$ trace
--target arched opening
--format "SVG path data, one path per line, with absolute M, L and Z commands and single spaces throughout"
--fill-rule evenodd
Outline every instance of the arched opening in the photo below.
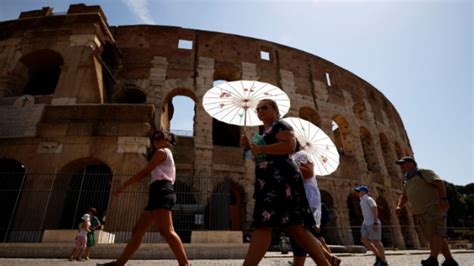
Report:
M 376 121 L 382 123 L 383 123 L 383 119 L 382 114 L 380 111 L 376 111 L 381 109 L 380 106 L 379 102 L 376 95 L 372 90 L 373 89 L 369 88 L 369 97 L 368 97 L 372 112 Z
M 28 79 L 23 90 L 23 94 L 38 95 L 47 95 L 54 94 L 59 78 L 61 72 L 61 68 L 64 63 L 62 56 L 53 50 L 46 49 L 35 51 L 24 56 L 19 61 L 24 64 L 28 70 Z
M 112 173 L 109 167 L 105 165 L 88 165 L 73 173 L 66 190 L 66 194 L 60 222 L 59 228 L 64 229 L 76 229 L 81 217 L 91 207 L 97 208 L 97 216 L 102 217 L 104 212 L 107 210 L 110 191 L 112 178 Z
M 225 179 L 224 182 L 220 183 L 214 187 L 214 191 L 208 201 L 205 212 L 206 228 L 208 230 L 242 230 L 242 224 L 244 223 L 245 211 L 243 203 L 244 193 L 243 189 L 238 185 L 230 181 L 229 179 Z
M 228 124 L 220 121 L 212 117 L 212 135 L 213 145 L 232 147 L 240 147 L 240 127 L 236 125 Z M 213 87 L 228 81 L 224 80 L 215 80 L 213 83 Z
M 337 226 L 337 211 L 334 205 L 334 200 L 330 193 L 324 190 L 320 190 L 323 216 L 326 215 L 324 212 L 327 212 L 327 221 L 326 223 L 322 223 L 324 219 L 322 219 L 321 229 L 324 236 L 328 244 L 341 244 L 341 242 Z
M 18 205 L 21 197 L 23 187 L 26 177 L 26 170 L 20 162 L 12 159 L 2 158 L 0 161 L 0 213 L 2 214 L 0 218 L 0 242 L 8 242 L 10 233 L 14 230 L 14 223 Z
M 394 119 L 394 112 L 393 108 L 389 103 L 388 101 L 384 99 L 383 102 L 384 111 L 385 111 L 389 124 L 390 128 L 395 131 L 396 129 L 396 127 Z
M 205 212 L 205 224 L 206 229 L 211 230 L 228 230 L 231 224 L 230 213 L 230 207 L 229 209 L 230 201 L 230 184 L 229 180 L 225 180 L 225 181 L 215 186 L 212 194 L 207 204 Z
M 370 171 L 379 171 L 380 169 L 376 154 L 375 146 L 373 142 L 372 136 L 368 129 L 361 127 L 360 130 L 361 141 L 363 149 L 364 155 L 365 160 L 367 164 L 367 170 Z
M 398 176 L 398 174 L 395 163 L 394 163 L 396 159 L 393 156 L 392 148 L 390 146 L 388 139 L 385 134 L 381 133 L 379 135 L 380 143 L 385 165 L 390 176 Z
M 81 217 L 91 207 L 97 208 L 97 217 L 102 217 L 107 211 L 113 174 L 110 168 L 105 164 L 98 160 L 90 158 L 84 158 L 72 162 L 65 166 L 56 176 L 47 213 L 45 225 L 46 229 L 76 229 Z
M 299 111 L 299 117 L 305 120 L 309 121 L 317 126 L 321 128 L 321 119 L 319 115 L 316 110 L 313 109 L 308 107 L 302 107 Z
M 360 205 L 360 200 L 358 196 L 354 193 L 350 193 L 348 196 L 346 201 L 348 210 L 349 210 L 349 219 L 354 245 L 362 245 L 361 238 L 361 233 L 360 228 L 362 224 L 363 220 L 362 211 Z
M 397 157 L 397 159 L 399 159 L 403 157 L 403 153 L 400 145 L 398 142 L 394 142 L 395 150 Z
M 196 192 L 187 183 L 177 180 L 174 185 L 175 190 L 177 198 L 176 204 L 173 208 L 173 225 L 177 234 L 178 234 L 183 242 L 187 243 L 191 243 L 191 235 L 192 231 L 195 227 L 202 228 L 204 225 L 204 206 L 196 204 L 196 200 L 195 198 Z
M 399 222 L 404 240 L 406 249 L 412 249 L 415 247 L 414 242 L 410 234 L 409 214 L 406 208 L 407 207 L 401 208 L 401 212 L 399 218 Z
M 386 200 L 381 196 L 379 196 L 376 200 L 377 205 L 378 217 L 381 221 L 383 227 L 382 228 L 382 243 L 383 243 L 385 247 L 393 247 L 392 233 L 392 229 L 391 216 L 390 207 Z
M 192 137 L 194 134 L 194 124 L 196 105 L 197 98 L 194 93 L 189 90 L 185 89 L 175 89 L 170 93 L 166 96 L 163 102 L 161 118 L 161 128 L 170 130 L 177 135 L 182 136 L 187 136 Z
M 353 106 L 353 112 L 356 117 L 361 120 L 363 120 L 367 118 L 368 117 L 367 113 L 367 109 L 363 101 L 357 101 Z
M 145 93 L 140 90 L 141 89 L 135 88 L 130 88 L 130 87 L 124 89 L 117 94 L 114 98 L 116 103 L 129 104 L 137 104 L 146 103 L 147 98 Z
M 333 120 L 331 124 L 335 143 L 339 151 L 340 155 L 350 156 L 354 153 L 353 152 L 352 146 L 349 139 L 350 135 L 349 125 L 346 119 L 339 115 L 333 116 Z
M 100 55 L 102 66 L 102 74 L 104 86 L 107 95 L 111 94 L 116 84 L 116 76 L 121 67 L 121 56 L 119 51 L 116 45 L 109 43 L 111 42 L 106 42 L 102 47 L 102 51 Z M 131 102 L 134 103 L 136 102 Z

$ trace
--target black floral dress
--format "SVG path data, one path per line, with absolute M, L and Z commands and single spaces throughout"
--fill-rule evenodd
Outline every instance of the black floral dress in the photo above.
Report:
M 261 227 L 276 227 L 300 224 L 311 229 L 315 224 L 306 197 L 301 174 L 298 168 L 289 155 L 270 155 L 266 154 L 262 157 L 257 156 L 256 162 L 256 175 L 255 190 L 254 194 L 255 204 L 252 227 L 256 228 Z M 283 121 L 279 120 L 275 120 L 272 124 L 263 134 L 263 139 L 266 145 L 277 143 L 276 134 L 285 130 L 293 130 L 290 125 Z

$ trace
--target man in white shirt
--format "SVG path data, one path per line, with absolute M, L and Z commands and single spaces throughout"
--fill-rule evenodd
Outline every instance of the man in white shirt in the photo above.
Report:
M 378 214 L 377 205 L 375 201 L 372 197 L 368 196 L 368 186 L 358 186 L 353 188 L 357 193 L 360 198 L 360 206 L 362 211 L 363 219 L 363 223 L 361 227 L 361 239 L 362 243 L 376 255 L 376 261 L 374 266 L 383 266 L 387 265 L 386 258 L 384 253 L 384 249 L 383 245 L 381 241 L 381 233 L 382 229 L 380 220 L 378 218 Z

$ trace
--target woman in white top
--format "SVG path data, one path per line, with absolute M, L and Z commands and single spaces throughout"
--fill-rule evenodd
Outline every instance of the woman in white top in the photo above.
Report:
M 88 214 L 84 214 L 81 218 L 82 220 L 78 228 L 80 233 L 76 236 L 75 241 L 75 247 L 72 252 L 71 256 L 69 258 L 70 261 L 77 260 L 79 261 L 82 260 L 81 256 L 86 247 L 87 239 L 87 235 L 90 230 L 91 223 L 90 222 L 90 215 Z
M 331 265 L 340 265 L 341 261 L 339 258 L 331 254 L 331 250 L 327 245 L 320 229 L 321 223 L 321 216 L 322 212 L 321 203 L 321 196 L 317 181 L 313 171 L 314 163 L 308 155 L 302 148 L 298 140 L 294 152 L 291 157 L 295 162 L 302 174 L 305 193 L 307 198 L 308 204 L 312 212 L 316 224 L 315 228 L 311 228 L 310 232 L 321 242 L 324 255 Z M 290 242 L 293 252 L 293 259 L 294 257 L 293 265 L 297 266 L 304 265 L 307 254 L 304 249 L 300 247 L 298 243 L 294 239 L 290 237 Z
M 172 153 L 167 145 L 175 145 L 175 135 L 162 130 L 159 130 L 153 134 L 153 142 L 156 148 L 156 151 L 146 167 L 126 181 L 123 185 L 116 189 L 115 195 L 122 193 L 125 188 L 151 174 L 148 203 L 133 230 L 131 238 L 117 261 L 104 264 L 107 265 L 123 265 L 130 259 L 141 243 L 143 236 L 150 226 L 155 224 L 159 231 L 171 248 L 178 261 L 179 265 L 190 265 L 181 240 L 175 231 L 173 225 L 171 210 L 176 201 L 176 196 L 173 185 L 175 181 L 175 166 Z

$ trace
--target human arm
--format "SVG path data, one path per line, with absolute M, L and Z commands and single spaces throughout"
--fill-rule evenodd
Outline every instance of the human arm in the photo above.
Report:
M 372 205 L 371 210 L 373 214 L 374 220 L 374 231 L 377 231 L 379 226 L 380 226 L 380 223 L 378 221 L 378 210 L 377 206 L 373 206 Z
M 303 176 L 303 179 L 309 179 L 313 177 L 314 175 L 314 166 L 312 162 L 309 161 L 305 164 L 300 164 L 299 168 Z
M 290 154 L 294 152 L 296 145 L 296 139 L 293 132 L 289 130 L 283 130 L 279 132 L 274 137 L 279 141 L 273 144 L 266 145 L 262 145 L 250 144 L 250 147 L 254 156 L 262 153 L 264 154 L 277 155 L 281 155 Z
M 161 163 L 167 158 L 167 154 L 164 150 L 160 149 L 155 152 L 152 158 L 142 170 L 130 178 L 115 190 L 115 195 L 122 193 L 125 188 L 135 183 L 140 181 L 143 178 L 149 175 L 153 169 Z
M 431 184 L 435 187 L 438 193 L 440 201 L 439 204 L 440 209 L 444 211 L 446 211 L 450 208 L 449 203 L 446 192 L 446 188 L 444 182 L 441 180 L 434 180 Z
M 406 204 L 408 200 L 405 190 L 400 196 L 395 210 L 398 217 L 399 216 L 401 215 L 401 210 Z

